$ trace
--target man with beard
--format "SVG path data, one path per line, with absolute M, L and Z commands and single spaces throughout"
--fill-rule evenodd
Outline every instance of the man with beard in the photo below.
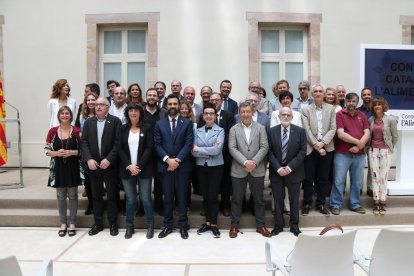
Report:
M 335 152 L 333 169 L 334 173 L 334 182 L 330 197 L 330 205 L 332 214 L 339 215 L 343 202 L 343 194 L 345 190 L 346 181 L 348 170 L 350 177 L 350 210 L 361 214 L 365 214 L 365 209 L 360 206 L 360 190 L 362 186 L 362 182 L 365 162 L 365 154 L 364 149 L 366 144 L 370 138 L 370 133 L 368 120 L 365 115 L 356 108 L 360 97 L 356 93 L 352 92 L 345 95 L 345 108 L 336 113 L 337 131 L 337 136 L 335 148 Z
M 145 113 L 144 119 L 144 123 L 151 125 L 153 130 L 154 129 L 156 122 L 160 120 L 168 117 L 168 113 L 166 109 L 162 108 L 157 105 L 158 101 L 158 94 L 155 88 L 149 88 L 146 93 L 146 103 L 144 107 Z M 163 215 L 163 196 L 162 183 L 159 175 L 155 173 L 154 176 L 154 209 L 159 215 Z M 154 168 L 156 168 L 157 159 L 153 158 L 155 163 Z
M 178 222 L 181 238 L 188 239 L 187 194 L 187 187 L 191 169 L 191 161 L 190 156 L 194 141 L 193 124 L 190 120 L 179 116 L 179 100 L 176 95 L 172 94 L 167 97 L 167 102 L 168 118 L 163 119 L 158 121 L 155 126 L 154 135 L 155 148 L 158 159 L 157 170 L 162 180 L 164 196 L 164 226 L 158 237 L 163 239 L 170 234 L 173 228 L 173 219 L 174 197 L 178 207 L 179 218 Z

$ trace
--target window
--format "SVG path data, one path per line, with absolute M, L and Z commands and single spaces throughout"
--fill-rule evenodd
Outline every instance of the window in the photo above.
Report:
M 272 28 L 268 27 L 264 27 L 259 30 L 260 56 L 260 79 L 261 85 L 270 93 L 272 85 L 280 79 L 284 79 L 288 80 L 290 84 L 297 84 L 302 80 L 307 78 L 308 74 L 307 65 L 308 61 L 307 50 L 307 30 L 303 27 L 276 27 Z M 291 91 L 294 93 L 297 91 L 293 90 Z
M 414 45 L 414 16 L 401 15 L 400 18 L 400 25 L 402 25 L 402 44 L 409 45 Z
M 320 82 L 320 27 L 322 20 L 322 14 L 304 13 L 255 12 L 247 12 L 246 17 L 248 25 L 249 67 L 249 81 L 259 80 L 268 93 L 271 93 L 271 85 L 281 79 L 287 79 L 290 83 L 291 87 L 295 87 L 299 81 L 304 79 L 308 80 L 312 83 L 316 83 Z M 292 92 L 297 96 L 298 92 L 292 89 Z
M 99 57 L 100 63 L 100 82 L 103 86 L 109 80 L 113 79 L 118 81 L 126 87 L 135 82 L 139 83 L 144 92 L 146 89 L 147 54 L 146 35 L 146 29 L 137 27 L 130 27 L 122 28 L 111 27 L 107 28 L 101 28 L 99 33 L 100 43 Z
M 101 86 L 101 91 L 106 91 L 106 80 L 113 79 L 117 80 L 125 87 L 134 82 L 138 82 L 144 92 L 146 88 L 152 86 L 158 79 L 158 23 L 160 16 L 158 12 L 144 12 L 142 13 L 89 14 L 85 15 L 85 21 L 87 25 L 87 83 L 96 82 Z

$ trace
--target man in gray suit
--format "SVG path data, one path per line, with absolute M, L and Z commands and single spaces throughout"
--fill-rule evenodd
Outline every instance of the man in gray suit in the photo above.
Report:
M 256 226 L 256 231 L 266 237 L 270 237 L 271 233 L 265 228 L 265 208 L 263 198 L 264 179 L 266 170 L 265 164 L 265 160 L 268 150 L 268 143 L 266 131 L 264 126 L 253 121 L 253 111 L 251 105 L 247 102 L 240 103 L 239 113 L 241 121 L 230 129 L 229 140 L 229 152 L 233 158 L 231 172 L 233 192 L 231 208 L 231 228 L 229 232 L 230 239 L 238 236 L 240 219 L 242 208 L 242 200 L 246 191 L 247 183 L 249 181 L 249 186 L 255 202 Z
M 290 206 L 290 231 L 297 237 L 301 232 L 298 227 L 299 221 L 299 203 L 300 183 L 305 177 L 305 171 L 303 163 L 306 155 L 306 145 L 307 143 L 305 129 L 290 123 L 293 116 L 290 107 L 282 107 L 279 113 L 279 117 L 281 124 L 271 128 L 269 132 L 269 152 L 268 156 L 269 162 L 269 176 L 272 188 L 275 205 L 275 227 L 272 231 L 272 235 L 277 235 L 283 231 L 284 224 L 283 213 L 284 208 L 285 186 L 288 190 Z
M 315 190 L 317 194 L 316 205 L 317 210 L 321 213 L 328 216 L 330 214 L 325 205 L 326 196 L 328 192 L 330 167 L 332 162 L 333 154 L 335 148 L 333 139 L 336 133 L 336 113 L 333 106 L 324 102 L 325 90 L 322 85 L 317 84 L 312 87 L 312 95 L 315 102 L 301 110 L 302 113 L 301 120 L 307 136 L 307 155 L 304 160 L 306 177 L 303 182 L 304 194 L 303 206 L 301 214 L 304 216 L 308 215 L 312 205 L 314 189 L 314 179 L 317 179 L 317 186 L 315 182 Z

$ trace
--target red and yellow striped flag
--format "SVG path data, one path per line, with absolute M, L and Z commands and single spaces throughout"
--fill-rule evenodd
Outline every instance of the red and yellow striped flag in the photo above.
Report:
M 0 123 L 0 166 L 4 165 L 7 161 L 7 147 L 5 131 L 5 123 Z M 6 117 L 6 113 L 4 100 L 2 84 L 2 75 L 0 71 L 0 119 L 4 118 Z

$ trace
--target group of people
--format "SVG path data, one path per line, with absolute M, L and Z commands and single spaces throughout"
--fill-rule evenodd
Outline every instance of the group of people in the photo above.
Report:
M 147 223 L 147 239 L 154 237 L 154 211 L 165 217 L 159 238 L 164 238 L 173 232 L 175 208 L 178 214 L 178 227 L 182 238 L 187 240 L 189 227 L 187 214 L 191 201 L 191 185 L 194 192 L 202 195 L 205 223 L 197 230 L 197 234 L 211 233 L 216 239 L 221 235 L 217 219 L 220 211 L 226 216 L 230 216 L 230 238 L 237 238 L 248 183 L 256 222 L 256 232 L 266 237 L 279 234 L 285 228 L 283 213 L 290 212 L 290 231 L 296 236 L 300 235 L 299 215 L 307 216 L 313 205 L 313 198 L 316 194 L 315 208 L 324 215 L 339 215 L 343 205 L 347 172 L 350 176 L 349 209 L 364 215 L 365 209 L 359 204 L 367 153 L 369 170 L 368 193 L 374 197 L 373 214 L 386 214 L 387 175 L 389 171 L 393 150 L 398 138 L 395 118 L 385 114 L 389 106 L 384 98 L 373 98 L 370 88 L 361 89 L 362 104 L 358 109 L 359 95 L 353 92 L 347 93 L 343 85 L 325 88 L 320 84 L 311 85 L 307 80 L 298 84 L 299 98 L 293 98 L 288 81 L 282 80 L 273 85 L 272 90 L 275 97 L 269 101 L 258 80 L 250 82 L 245 100 L 239 103 L 229 97 L 232 90 L 231 81 L 223 80 L 220 84 L 220 92 L 214 92 L 210 86 L 203 86 L 200 91 L 201 104 L 195 104 L 196 90 L 191 85 L 184 88 L 179 80 L 172 81 L 170 94 L 166 96 L 166 83 L 159 81 L 146 91 L 145 102 L 139 83 L 131 84 L 126 91 L 116 80 L 107 81 L 108 98 L 100 97 L 100 87 L 94 83 L 85 85 L 84 100 L 76 114 L 76 102 L 70 96 L 70 89 L 66 80 L 62 79 L 55 82 L 48 105 L 51 126 L 46 141 L 46 155 L 51 157 L 49 185 L 56 188 L 60 221 L 59 236 L 76 235 L 77 187 L 84 183 L 89 203 L 85 214 L 94 214 L 94 223 L 88 235 L 95 235 L 103 230 L 104 194 L 106 190 L 107 217 L 111 235 L 118 235 L 119 192 L 121 185 L 125 192 L 126 240 L 134 235 L 134 219 L 138 194 Z M 274 204 L 274 228 L 271 232 L 265 227 L 264 180 L 268 168 Z M 301 185 L 303 189 L 303 205 L 299 206 Z M 67 218 L 66 198 L 69 198 L 69 224 Z M 330 195 L 330 206 L 326 205 L 326 198 Z

